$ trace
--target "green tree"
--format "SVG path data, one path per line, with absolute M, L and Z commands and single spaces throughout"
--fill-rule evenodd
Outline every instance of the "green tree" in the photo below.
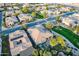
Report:
M 23 24 L 22 23 L 22 28 L 27 29 L 29 27 L 27 25 Z
M 48 18 L 48 13 L 45 9 L 41 14 L 44 18 Z
M 52 55 L 55 55 L 53 56 L 57 55 L 57 51 L 55 50 L 51 50 Z
M 15 13 L 12 15 L 17 16 L 21 13 Z
M 39 54 L 39 52 L 36 48 L 32 53 L 33 56 L 38 56 Z
M 72 11 L 76 11 L 76 9 L 72 8 L 70 9 L 71 13 Z
M 48 4 L 45 4 L 46 8 L 47 11 L 48 9 Z
M 75 32 L 75 33 L 79 33 L 79 25 L 76 25 Z
M 46 51 L 46 49 L 43 54 L 43 56 L 52 56 L 52 53 L 50 51 Z
M 29 11 L 28 7 L 22 7 L 22 9 L 21 9 L 23 13 L 27 13 Z
M 48 29 L 52 29 L 54 27 L 53 24 L 52 24 L 49 22 L 45 24 L 45 27 Z
M 41 56 L 42 56 L 44 51 L 42 50 L 39 51 L 40 55 Z
M 61 16 L 57 16 L 56 19 L 58 26 L 60 26 L 61 21 L 62 23 Z
M 36 16 L 36 12 L 32 12 L 31 16 L 32 15 L 34 18 Z

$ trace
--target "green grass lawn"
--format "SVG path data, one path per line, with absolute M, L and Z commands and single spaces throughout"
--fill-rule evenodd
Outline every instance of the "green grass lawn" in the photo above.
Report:
M 69 40 L 72 44 L 78 48 L 79 48 L 79 36 L 74 33 L 71 31 L 67 29 L 60 26 L 58 27 L 54 27 L 52 30 L 62 35 Z
M 36 14 L 36 18 L 41 19 L 45 18 L 42 16 L 44 15 L 39 14 Z
M 11 55 L 10 52 L 10 48 L 8 40 L 8 36 L 3 36 L 1 37 L 2 39 L 2 56 L 10 56 Z

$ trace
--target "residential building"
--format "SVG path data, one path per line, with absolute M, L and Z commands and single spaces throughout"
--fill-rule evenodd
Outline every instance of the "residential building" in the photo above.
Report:
M 4 7 L 4 3 L 0 3 L 0 7 Z
M 76 13 L 72 15 L 74 17 L 78 19 L 79 21 L 79 13 Z
M 14 10 L 19 10 L 19 7 L 15 6 L 14 7 L 13 6 Z
M 16 17 L 12 16 L 13 17 L 6 17 L 5 19 L 5 23 L 6 27 L 12 27 L 14 24 L 15 26 L 18 21 Z
M 6 11 L 5 14 L 5 16 L 12 16 L 14 13 L 14 11 Z
M 24 23 L 29 22 L 32 18 L 32 16 L 25 14 L 22 14 L 18 15 L 20 22 Z
M 30 7 L 30 4 L 26 3 L 25 4 L 24 3 L 22 7 Z
M 44 6 L 39 6 L 34 9 L 37 11 L 47 10 L 46 9 L 46 7 Z
M 53 35 L 47 30 L 43 27 L 41 26 L 37 26 L 39 27 L 29 28 L 28 31 L 32 37 L 33 39 L 36 43 L 37 44 L 43 43 L 44 42 L 49 39 L 50 35 L 51 36 Z
M 70 11 L 71 8 L 69 7 L 62 7 L 61 10 L 64 11 Z
M 55 15 L 59 15 L 61 13 L 59 12 L 61 11 L 57 10 L 52 13 Z
M 77 25 L 76 22 L 77 21 L 69 18 L 64 18 L 66 17 L 62 18 L 62 23 L 68 26 L 69 27 L 73 27 Z
M 14 9 L 11 7 L 7 7 L 8 12 L 9 11 L 12 11 Z
M 6 17 L 8 18 L 5 18 L 5 24 L 7 28 L 8 26 L 8 28 L 14 25 L 14 22 L 12 21 L 10 17 Z
M 32 45 L 27 35 L 24 30 L 18 30 L 14 32 L 9 34 L 9 37 L 10 49 L 12 55 L 16 55 L 25 50 L 32 46 Z
M 14 10 L 16 11 L 14 12 L 19 14 L 23 12 L 20 10 Z
M 4 3 L 4 6 L 9 7 L 13 6 L 12 5 L 11 3 Z

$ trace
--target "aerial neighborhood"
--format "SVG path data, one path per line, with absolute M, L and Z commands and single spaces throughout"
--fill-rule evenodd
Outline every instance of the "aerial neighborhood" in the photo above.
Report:
M 0 3 L 0 56 L 79 56 L 79 8 L 75 6 L 63 4 L 51 3 Z

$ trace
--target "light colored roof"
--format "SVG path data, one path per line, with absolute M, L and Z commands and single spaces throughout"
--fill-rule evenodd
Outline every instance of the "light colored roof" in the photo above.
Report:
M 27 36 L 27 35 L 24 30 L 18 30 L 14 32 L 9 35 L 10 48 L 12 56 L 13 55 L 15 55 L 28 48 L 31 46 L 32 46 L 32 45 L 28 37 Z M 12 41 L 10 40 L 16 37 L 20 35 L 24 35 L 22 37 L 18 38 L 15 40 Z M 15 41 L 15 43 L 20 41 L 21 39 L 22 43 L 17 45 L 18 44 L 14 44 Z
M 46 31 L 47 32 L 42 32 L 38 29 L 36 28 L 29 28 L 28 31 L 30 32 L 32 33 L 30 33 L 34 40 L 37 44 L 40 43 L 44 42 L 45 40 L 46 42 L 46 38 L 49 38 L 52 34 L 50 32 Z

